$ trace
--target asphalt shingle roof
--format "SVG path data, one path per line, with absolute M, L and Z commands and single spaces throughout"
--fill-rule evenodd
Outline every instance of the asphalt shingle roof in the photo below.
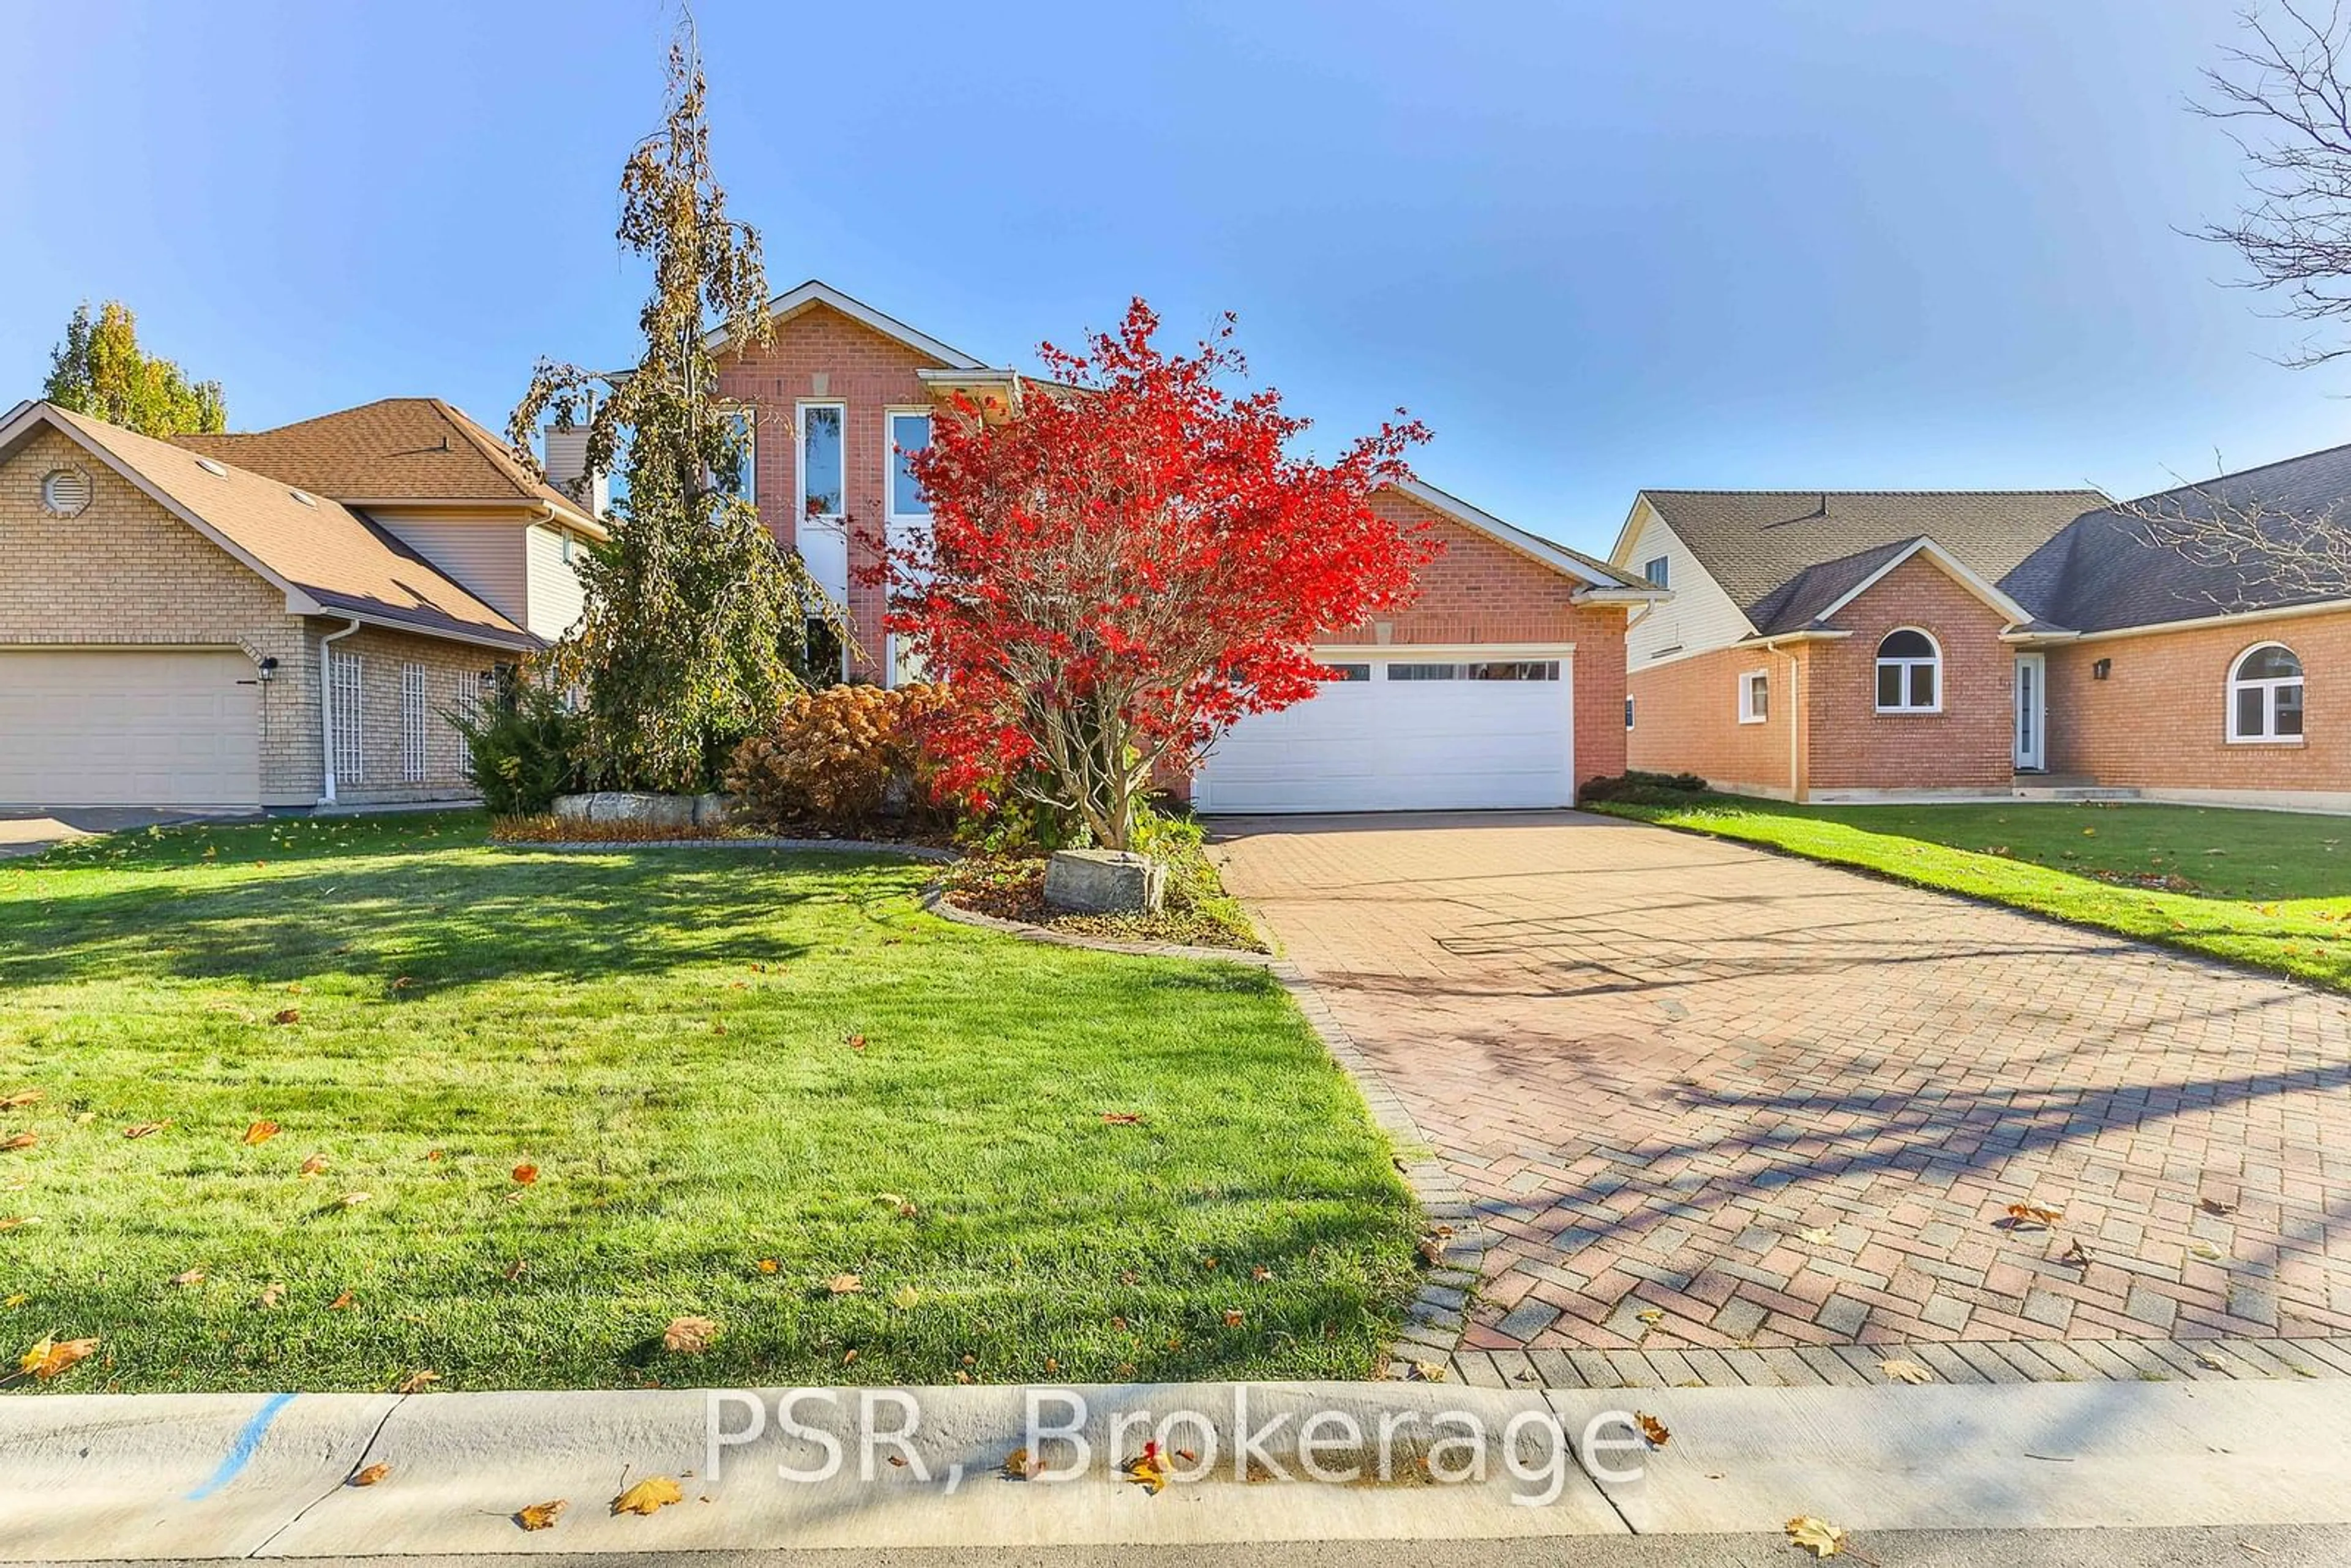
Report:
M 1810 566 L 1746 611 L 1757 632 L 1765 637 L 1795 631 L 1813 623 L 1829 606 L 1919 542 L 1916 537 L 1859 551 L 1837 559 Z
M 175 444 L 319 494 L 361 501 L 542 501 L 585 518 L 581 505 L 538 478 L 494 434 L 442 399 L 412 397 L 385 399 L 262 432 L 177 436 Z
M 2000 586 L 2046 621 L 2080 632 L 2107 631 L 2345 597 L 2278 583 L 2262 570 L 2259 550 L 2241 559 L 2195 559 L 2151 537 L 2147 523 L 2129 510 L 2103 507 L 2086 512 L 2005 574 Z M 2168 518 L 2210 518 L 2216 503 L 2231 518 L 2260 517 L 2262 533 L 2272 540 L 2290 539 L 2296 528 L 2324 518 L 2332 528 L 2351 526 L 2351 445 L 2343 445 L 2143 497 L 2125 506 Z
M 1806 602 L 1826 604 L 1844 588 L 1817 596 L 1793 580 L 1817 570 L 1820 588 L 1864 558 L 1927 537 L 1986 580 L 2001 580 L 2085 511 L 2105 505 L 2108 497 L 2091 490 L 1979 492 L 1698 491 L 1650 489 L 1641 492 L 1708 573 L 1761 631 L 1766 618 L 1782 624 Z M 1863 566 L 1844 587 L 1868 574 Z

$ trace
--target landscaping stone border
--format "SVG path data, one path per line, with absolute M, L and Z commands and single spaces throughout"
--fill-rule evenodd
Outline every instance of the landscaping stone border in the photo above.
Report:
M 935 883 L 922 892 L 923 908 L 951 922 L 989 930 L 1031 942 L 1136 956 L 1238 963 L 1259 967 L 1277 968 L 1280 961 L 1270 955 L 1238 949 L 1212 948 L 1169 943 L 1134 943 L 1062 931 L 963 908 L 947 902 L 945 886 Z

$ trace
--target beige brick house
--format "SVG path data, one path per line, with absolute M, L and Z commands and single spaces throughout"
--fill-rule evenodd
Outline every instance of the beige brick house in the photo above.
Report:
M 478 700 L 498 671 L 560 633 L 580 611 L 572 554 L 604 530 L 577 506 L 531 477 L 481 428 L 437 400 L 402 398 L 258 434 L 159 441 L 38 402 L 17 405 L 0 427 L 0 806 L 310 807 L 461 799 L 471 793 L 450 715 Z
M 1444 546 L 1410 608 L 1380 624 L 1332 630 L 1318 651 L 1343 676 L 1294 708 L 1246 719 L 1220 740 L 1192 788 L 1198 809 L 1227 813 L 1569 805 L 1582 781 L 1624 769 L 1624 635 L 1627 613 L 1665 595 L 1631 575 L 1552 542 L 1430 486 L 1416 484 L 1376 497 L 1382 510 L 1427 525 Z M 1027 385 L 1020 372 L 987 363 L 814 279 L 771 301 L 772 341 L 721 356 L 721 389 L 753 425 L 752 497 L 778 540 L 800 551 L 817 580 L 846 605 L 855 645 L 843 653 L 844 674 L 888 684 L 912 674 L 883 628 L 883 591 L 870 577 L 874 538 L 928 528 L 927 510 L 901 455 L 928 443 L 933 420 L 965 400 L 987 418 L 1016 411 Z
M 1697 772 L 1725 789 L 1796 800 L 1850 801 L 2000 796 L 2111 795 L 2225 804 L 2351 811 L 2351 727 L 2329 717 L 2351 664 L 2351 592 L 2260 568 L 2264 550 L 2188 550 L 2148 519 L 2210 513 L 2225 519 L 2335 517 L 2351 505 L 2351 448 L 2335 448 L 2117 507 L 2095 491 L 1954 493 L 1643 491 L 1627 517 L 1611 560 L 1675 591 L 1672 602 L 1636 621 L 1627 636 L 1627 757 L 1635 768 Z

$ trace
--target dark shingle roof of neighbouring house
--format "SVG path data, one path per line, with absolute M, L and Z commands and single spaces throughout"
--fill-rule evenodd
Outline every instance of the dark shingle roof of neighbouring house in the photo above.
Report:
M 1754 620 L 1765 600 L 1795 591 L 1792 580 L 1811 570 L 1854 560 L 1865 553 L 1927 537 L 1988 581 L 2001 578 L 2085 510 L 2106 504 L 2108 497 L 2091 490 L 1982 492 L 1695 491 L 1650 489 L 1641 493 L 1744 613 Z M 1784 619 L 1784 603 L 1772 612 Z
M 1810 624 L 1831 605 L 1919 543 L 1919 537 L 1914 536 L 1807 568 L 1746 610 L 1758 633 L 1768 636 L 1796 631 Z
M 2126 508 L 2147 510 L 2165 518 L 2210 517 L 2215 502 L 2241 517 L 2254 507 L 2268 515 L 2262 531 L 2273 539 L 2299 522 L 2351 515 L 2351 445 L 2343 445 L 2153 495 L 2131 503 L 2086 512 L 2009 572 L 2000 586 L 2046 621 L 2077 632 L 2108 631 L 2346 597 L 2280 585 L 2260 568 L 2259 558 L 2236 562 L 2193 558 L 2150 538 L 2147 522 Z

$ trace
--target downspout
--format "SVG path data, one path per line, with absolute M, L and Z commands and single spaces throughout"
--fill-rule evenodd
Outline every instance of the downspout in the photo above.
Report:
M 1801 659 L 1792 649 L 1782 650 L 1790 664 L 1788 714 L 1791 732 L 1790 756 L 1791 803 L 1802 803 L 1804 792 L 1802 775 L 1801 748 L 1802 695 L 1801 690 Z
M 360 630 L 361 622 L 353 617 L 342 630 L 322 635 L 319 642 L 320 660 L 319 669 L 322 752 L 322 793 L 317 804 L 321 808 L 337 804 L 338 782 L 335 768 L 335 745 L 331 644 Z

